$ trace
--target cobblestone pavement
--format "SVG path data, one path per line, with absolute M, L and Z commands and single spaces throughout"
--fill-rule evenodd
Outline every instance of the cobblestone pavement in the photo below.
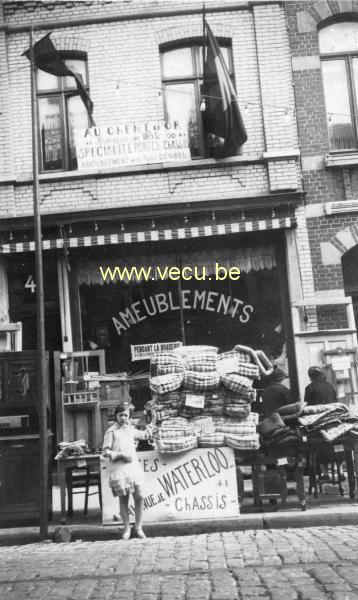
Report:
M 216 533 L 193 536 L 150 538 L 146 540 L 82 542 L 64 544 L 42 543 L 0 548 L 0 598 L 7 600 L 149 600 L 251 600 L 260 599 L 285 600 L 318 600 L 326 598 L 334 600 L 358 600 L 358 528 L 351 526 Z

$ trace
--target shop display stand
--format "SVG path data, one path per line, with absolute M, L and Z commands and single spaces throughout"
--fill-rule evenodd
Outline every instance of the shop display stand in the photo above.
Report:
M 129 388 L 130 379 L 106 375 L 104 350 L 67 353 L 54 352 L 54 375 L 55 383 L 57 444 L 62 441 L 67 442 L 84 439 L 95 453 L 82 456 L 58 459 L 57 464 L 61 503 L 61 523 L 66 523 L 66 487 L 68 502 L 68 515 L 73 514 L 73 505 L 72 498 L 73 490 L 80 486 L 76 484 L 84 482 L 85 502 L 84 508 L 86 513 L 90 485 L 96 484 L 100 494 L 100 482 L 99 475 L 100 453 L 104 434 L 109 425 L 109 417 L 113 414 L 113 410 L 121 400 L 130 401 Z M 75 360 L 78 364 L 78 385 L 66 385 L 62 365 L 65 360 Z M 100 387 L 90 389 L 90 383 L 94 378 L 88 379 L 86 375 L 95 359 L 97 363 L 96 370 Z

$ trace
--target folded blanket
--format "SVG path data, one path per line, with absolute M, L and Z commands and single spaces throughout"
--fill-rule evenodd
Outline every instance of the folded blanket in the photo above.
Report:
M 195 434 L 199 436 L 204 435 L 215 434 L 215 427 L 211 416 L 198 416 L 191 419 L 190 423 L 194 430 Z
M 188 437 L 177 438 L 169 440 L 154 440 L 154 446 L 159 453 L 178 453 L 192 449 L 197 447 L 197 435 L 192 436 Z
M 155 421 L 163 421 L 169 419 L 173 417 L 178 417 L 179 415 L 179 410 L 177 409 L 164 409 L 166 410 L 157 411 L 153 411 L 155 419 Z
M 203 409 L 203 415 L 224 415 L 225 413 L 225 409 L 224 405 L 220 406 L 206 407 Z
M 340 412 L 345 413 L 349 412 L 348 406 L 343 403 L 329 403 L 331 404 L 311 405 L 305 405 L 302 415 L 304 416 L 309 415 L 315 415 L 321 413 L 336 411 L 336 410 Z
M 212 390 L 218 388 L 220 380 L 218 373 L 216 371 L 207 373 L 205 372 L 185 371 L 184 373 L 183 384 L 186 389 L 195 391 L 199 391 Z
M 240 362 L 250 363 L 251 359 L 250 355 L 245 352 L 237 352 L 233 350 L 218 355 L 217 357 L 218 361 L 218 368 L 220 368 L 219 364 L 220 362 L 224 362 L 228 360 L 232 360 L 236 363 L 239 359 Z
M 209 353 L 205 354 L 201 353 L 199 354 L 188 355 L 184 360 L 184 366 L 185 370 L 199 372 L 217 372 L 217 357 L 216 353 Z
M 182 383 L 183 379 L 182 374 L 173 373 L 171 374 L 157 376 L 150 378 L 149 383 L 150 389 L 154 392 L 158 394 L 165 394 L 172 391 L 179 389 Z
M 183 373 L 183 369 L 184 371 L 182 364 L 181 366 L 168 364 L 169 365 L 158 365 L 156 370 L 156 374 L 157 376 L 174 373 Z
M 307 404 L 303 402 L 297 402 L 291 404 L 282 406 L 278 408 L 276 412 L 281 416 L 283 421 L 286 422 L 293 421 L 297 421 L 302 414 Z
M 337 419 L 341 419 L 345 416 L 341 411 L 333 410 L 328 410 L 323 413 L 312 414 L 308 415 L 302 415 L 299 419 L 299 424 L 306 428 L 311 428 L 315 425 L 315 428 L 320 428 L 318 427 L 323 426 L 328 422 Z
M 153 433 L 153 438 L 156 440 L 164 439 L 162 440 L 170 439 L 188 437 L 195 435 L 194 428 L 188 424 L 187 427 L 182 428 L 180 427 L 167 427 L 163 428 L 160 426 L 155 429 Z
M 163 410 L 176 409 L 178 410 L 182 407 L 181 402 L 167 402 L 165 403 L 156 403 L 153 405 L 154 409 L 154 410 L 159 411 Z
M 249 404 L 243 405 L 227 404 L 225 407 L 225 413 L 230 416 L 236 417 L 239 419 L 243 419 L 247 417 L 249 415 L 251 408 Z
M 221 377 L 221 380 L 224 386 L 230 390 L 237 393 L 247 393 L 252 390 L 252 379 L 239 375 L 235 373 L 230 373 Z
M 248 436 L 239 438 L 239 437 L 231 435 L 226 435 L 225 437 L 226 445 L 235 449 L 240 450 L 259 450 L 259 435 L 253 436 Z
M 209 434 L 203 435 L 198 437 L 198 443 L 200 447 L 217 447 L 224 446 L 225 444 L 225 435 L 220 433 L 212 433 L 214 434 Z
M 170 392 L 168 393 L 160 394 L 152 392 L 152 400 L 156 403 L 167 404 L 165 403 L 179 402 L 180 404 L 181 398 L 181 394 L 179 390 L 177 391 Z
M 331 442 L 336 439 L 343 435 L 347 432 L 357 427 L 357 423 L 344 422 L 338 425 L 327 430 L 323 429 L 321 430 L 321 434 L 326 441 Z
M 218 362 L 218 371 L 220 374 L 222 376 L 228 373 L 235 373 L 255 379 L 259 377 L 259 368 L 257 365 L 241 360 L 236 356 L 224 359 Z
M 226 434 L 242 436 L 252 434 L 256 434 L 256 428 L 255 424 L 251 423 L 245 423 L 245 421 L 238 421 L 236 425 L 222 424 L 215 424 L 215 431 L 220 433 L 224 433 Z
M 151 368 L 151 373 L 155 373 L 157 375 L 162 375 L 172 373 L 181 373 L 183 370 L 183 361 L 181 356 L 174 353 L 167 352 L 163 352 L 152 355 L 150 364 Z

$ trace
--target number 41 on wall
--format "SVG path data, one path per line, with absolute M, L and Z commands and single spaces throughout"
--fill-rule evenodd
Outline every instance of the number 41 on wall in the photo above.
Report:
M 24 286 L 26 289 L 30 289 L 31 291 L 31 293 L 35 293 L 36 288 L 36 284 L 33 275 L 29 275 Z

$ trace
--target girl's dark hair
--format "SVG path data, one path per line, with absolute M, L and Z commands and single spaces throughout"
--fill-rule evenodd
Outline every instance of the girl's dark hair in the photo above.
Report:
M 116 407 L 114 411 L 114 417 L 116 417 L 118 413 L 121 413 L 127 410 L 129 410 L 130 417 L 132 415 L 133 409 L 134 409 L 133 404 L 127 404 L 129 403 L 122 401 L 124 402 L 120 402 Z

